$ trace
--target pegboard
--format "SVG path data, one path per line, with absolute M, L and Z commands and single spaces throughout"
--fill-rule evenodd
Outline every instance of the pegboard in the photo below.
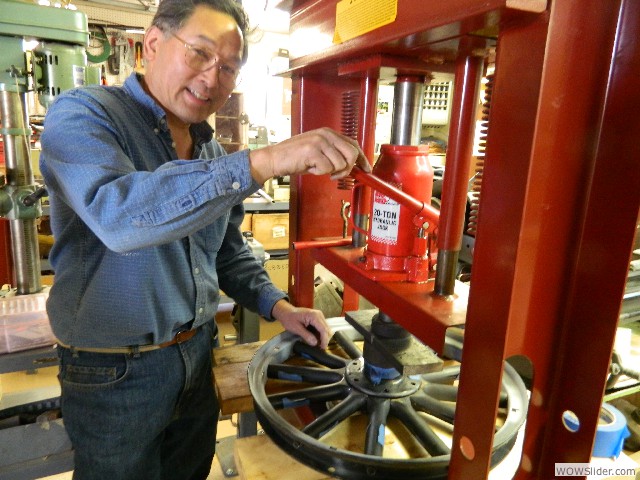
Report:
M 95 22 L 113 25 L 119 25 L 137 27 L 144 29 L 149 27 L 153 18 L 153 12 L 144 12 L 122 11 L 111 8 L 107 8 L 76 4 L 79 10 L 87 15 L 89 23 Z
M 144 37 L 142 34 L 130 33 L 125 32 L 124 28 L 118 28 L 119 26 L 124 27 L 132 27 L 144 30 L 149 27 L 153 18 L 153 12 L 136 12 L 120 10 L 109 8 L 82 5 L 77 8 L 87 16 L 89 24 L 93 23 L 105 25 L 105 30 L 110 40 L 115 35 L 120 39 L 126 39 L 131 41 L 131 47 L 138 42 L 142 42 Z M 97 64 L 93 64 L 101 67 L 101 75 L 104 79 L 107 85 L 121 85 L 131 73 L 135 70 L 134 65 L 129 62 L 132 58 L 123 56 L 120 61 L 120 68 L 118 73 L 111 71 L 107 61 Z M 143 71 L 139 69 L 136 71 Z
M 453 86 L 453 81 L 441 81 L 439 82 L 432 82 L 426 85 L 424 97 L 422 123 L 429 126 L 439 126 L 446 125 L 449 120 L 451 101 L 451 93 Z

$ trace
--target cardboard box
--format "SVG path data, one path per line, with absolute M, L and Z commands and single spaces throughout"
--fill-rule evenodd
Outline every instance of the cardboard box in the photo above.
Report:
M 257 213 L 252 215 L 252 230 L 254 238 L 263 245 L 265 250 L 289 249 L 289 213 L 281 213 L 259 214 Z
M 251 231 L 252 229 L 252 214 L 250 213 L 245 213 L 245 215 L 240 227 L 240 232 Z
M 279 187 L 273 189 L 273 193 L 272 195 L 273 199 L 277 202 L 286 202 L 290 201 L 290 188 L 287 184 L 287 186 L 277 186 Z
M 265 268 L 274 284 L 283 291 L 288 292 L 288 257 L 283 258 L 272 258 L 266 261 Z

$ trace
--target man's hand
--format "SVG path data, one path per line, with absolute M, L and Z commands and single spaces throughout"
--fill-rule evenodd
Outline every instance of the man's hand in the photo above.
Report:
M 295 307 L 285 300 L 279 300 L 274 306 L 272 312 L 272 316 L 279 321 L 287 331 L 298 335 L 308 344 L 312 346 L 317 346 L 322 349 L 326 349 L 332 333 L 328 325 L 322 312 L 318 310 L 299 307 Z
M 330 174 L 333 180 L 347 176 L 355 164 L 359 165 L 366 173 L 371 171 L 370 164 L 356 141 L 329 128 L 321 128 L 294 136 L 277 144 L 250 151 L 249 157 L 252 177 L 260 184 L 273 177 L 307 173 L 317 175 Z

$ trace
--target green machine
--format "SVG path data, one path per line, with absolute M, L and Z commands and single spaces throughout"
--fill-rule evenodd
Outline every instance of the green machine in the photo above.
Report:
M 0 224 L 0 265 L 1 283 L 12 283 L 7 297 L 20 294 L 28 305 L 31 297 L 44 290 L 41 280 L 41 265 L 36 222 L 42 214 L 41 198 L 47 191 L 35 182 L 31 164 L 31 130 L 29 106 L 32 95 L 37 96 L 39 103 L 46 109 L 62 91 L 89 83 L 99 83 L 99 69 L 88 67 L 85 50 L 89 39 L 88 20 L 82 12 L 38 5 L 16 0 L 0 0 L 0 132 L 4 149 L 5 175 L 0 177 L 0 217 L 7 219 Z M 0 477 L 18 480 L 38 478 L 73 469 L 73 451 L 61 418 L 45 422 L 44 427 L 28 424 L 0 430 L 0 444 L 6 445 L 0 458 Z M 18 371 L 54 364 L 49 348 L 45 355 L 38 349 L 0 355 L 0 373 Z M 38 400 L 37 405 L 49 406 L 56 399 Z M 32 408 L 33 403 L 25 406 L 15 405 L 13 409 Z
M 89 38 L 88 22 L 85 14 L 72 10 L 44 6 L 17 0 L 0 0 L 0 132 L 3 138 L 6 174 L 0 181 L 0 215 L 9 220 L 15 286 L 18 294 L 29 294 L 41 291 L 39 252 L 37 238 L 36 219 L 42 215 L 40 198 L 46 193 L 45 189 L 35 183 L 30 160 L 30 141 L 31 131 L 26 97 L 28 92 L 35 91 L 42 106 L 47 108 L 62 91 L 90 83 L 99 83 L 99 68 L 87 66 L 86 48 Z

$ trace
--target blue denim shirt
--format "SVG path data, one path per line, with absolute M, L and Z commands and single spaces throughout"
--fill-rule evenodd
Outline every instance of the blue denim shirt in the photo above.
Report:
M 212 129 L 205 123 L 190 126 L 195 145 L 194 159 L 178 159 L 167 124 L 164 110 L 142 89 L 138 78 L 134 73 L 122 87 L 91 86 L 62 93 L 48 111 L 41 140 L 40 166 L 49 194 L 52 231 L 55 241 L 50 253 L 50 261 L 55 272 L 55 282 L 50 292 L 47 309 L 53 332 L 62 343 L 79 347 L 113 347 L 168 342 L 183 324 L 192 321 L 195 327 L 213 319 L 217 310 L 221 289 L 238 303 L 269 318 L 274 304 L 287 295 L 272 284 L 267 274 L 243 242 L 239 227 L 244 215 L 242 201 L 261 187 L 250 176 L 248 150 L 227 155 L 212 137 Z

